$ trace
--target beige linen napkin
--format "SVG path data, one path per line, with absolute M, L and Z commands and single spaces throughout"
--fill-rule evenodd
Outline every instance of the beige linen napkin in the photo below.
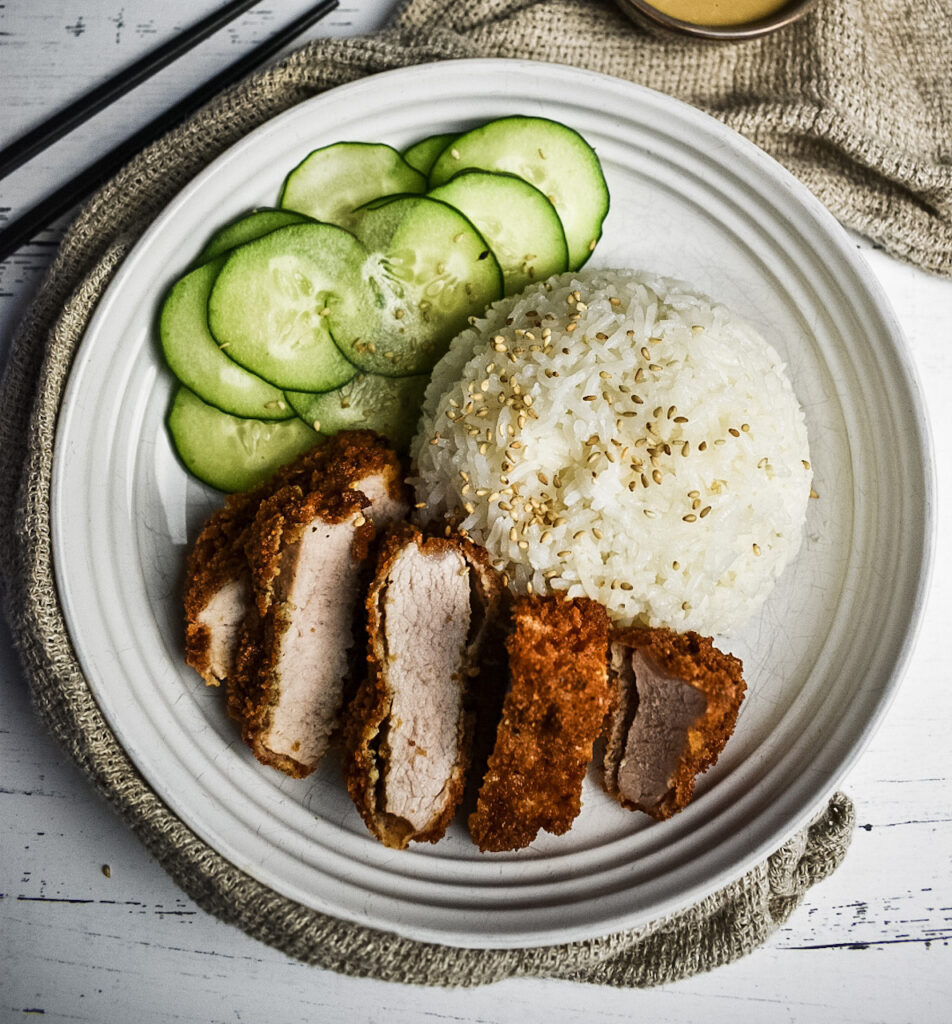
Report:
M 0 389 L 0 558 L 4 602 L 38 711 L 53 733 L 183 889 L 202 907 L 297 958 L 349 974 L 428 984 L 471 985 L 528 974 L 624 986 L 660 984 L 726 963 L 758 946 L 794 910 L 809 887 L 836 868 L 846 851 L 855 822 L 850 800 L 837 794 L 812 822 L 752 872 L 691 908 L 632 932 L 533 950 L 463 950 L 415 942 L 336 920 L 290 902 L 236 869 L 185 827 L 144 782 L 104 721 L 75 659 L 53 581 L 49 507 L 52 452 L 59 407 L 71 362 L 96 304 L 127 252 L 162 207 L 214 157 L 271 116 L 327 88 L 376 72 L 439 59 L 496 56 L 532 58 L 576 64 L 643 83 L 694 103 L 748 136 L 796 173 L 844 223 L 869 235 L 894 254 L 935 272 L 952 274 L 952 12 L 946 0 L 821 0 L 814 13 L 782 33 L 749 43 L 714 44 L 647 35 L 606 3 L 559 0 L 408 0 L 387 30 L 373 37 L 312 42 L 275 67 L 234 87 L 130 163 L 89 202 L 72 225 L 14 341 Z
M 469 55 L 531 58 L 576 65 L 631 80 L 676 97 L 710 113 L 754 141 L 797 175 L 843 223 L 872 238 L 893 254 L 937 273 L 952 274 L 952 2 L 948 0 L 821 0 L 809 15 L 776 34 L 738 43 L 708 42 L 646 32 L 631 26 L 614 5 L 580 0 L 502 0 L 462 3 L 452 0 L 422 0 L 406 5 L 396 22 L 409 33 L 423 33 L 432 44 L 467 48 Z

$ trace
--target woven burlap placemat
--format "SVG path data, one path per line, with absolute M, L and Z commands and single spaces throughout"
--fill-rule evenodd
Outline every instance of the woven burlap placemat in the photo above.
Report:
M 813 822 L 747 875 L 689 909 L 635 931 L 582 942 L 527 950 L 465 950 L 420 943 L 337 920 L 290 902 L 234 868 L 185 827 L 149 789 L 103 720 L 75 658 L 53 583 L 50 525 L 51 462 L 58 412 L 69 368 L 90 316 L 123 257 L 159 211 L 194 175 L 229 146 L 277 113 L 330 87 L 379 71 L 435 60 L 494 56 L 533 58 L 574 64 L 641 82 L 700 106 L 751 138 L 797 174 L 844 223 L 870 236 L 892 253 L 937 273 L 952 274 L 952 49 L 952 10 L 945 0 L 822 0 L 812 14 L 777 36 L 740 44 L 708 44 L 643 33 L 608 4 L 578 0 L 408 0 L 387 30 L 372 37 L 314 42 L 224 94 L 129 164 L 88 203 L 71 227 L 13 343 L 0 390 L 0 556 L 4 603 L 38 712 L 58 740 L 177 882 L 201 907 L 296 958 L 345 973 L 424 984 L 475 985 L 515 975 L 547 976 L 623 986 L 660 984 L 723 964 L 754 949 L 790 915 L 810 886 L 833 871 L 844 857 L 855 823 L 851 801 L 836 794 Z

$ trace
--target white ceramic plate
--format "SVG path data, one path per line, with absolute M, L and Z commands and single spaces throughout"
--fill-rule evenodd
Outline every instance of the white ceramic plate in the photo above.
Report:
M 71 636 L 95 696 L 124 747 L 157 793 L 190 827 L 239 868 L 304 905 L 413 937 L 469 946 L 517 946 L 583 938 L 646 922 L 713 891 L 774 849 L 819 806 L 855 760 L 892 696 L 918 619 L 930 549 L 933 497 L 929 446 L 918 391 L 894 318 L 847 237 L 809 193 L 769 158 L 719 123 L 669 98 L 595 73 L 527 62 L 469 61 L 422 66 L 369 78 L 302 104 L 254 132 L 203 172 L 170 204 L 126 260 L 97 310 L 74 364 L 58 430 L 54 487 L 54 562 Z M 256 763 L 224 716 L 222 696 L 184 667 L 180 595 L 185 549 L 221 497 L 190 480 L 174 457 L 163 423 L 174 384 L 159 355 L 153 326 L 162 295 L 216 227 L 256 205 L 274 204 L 285 173 L 313 148 L 339 140 L 385 141 L 397 146 L 509 113 L 549 116 L 575 127 L 595 146 L 604 164 L 613 203 L 593 265 L 640 267 L 687 279 L 755 322 L 784 356 L 808 420 L 818 500 L 811 502 L 805 547 L 758 618 L 729 644 L 745 662 L 749 691 L 733 739 L 685 812 L 661 825 L 622 810 L 588 781 L 582 814 L 568 836 L 544 836 L 518 855 L 479 855 L 459 822 L 441 843 L 394 853 L 370 838 L 342 787 L 333 758 L 308 780 L 294 781 Z

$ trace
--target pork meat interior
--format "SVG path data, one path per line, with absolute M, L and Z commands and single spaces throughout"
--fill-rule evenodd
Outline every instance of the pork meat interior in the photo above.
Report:
M 411 841 L 437 841 L 445 832 L 463 795 L 473 729 L 473 716 L 469 710 L 470 683 L 477 674 L 481 644 L 499 615 L 503 589 L 499 575 L 491 568 L 483 552 L 459 537 L 424 538 L 417 530 L 403 524 L 390 530 L 382 542 L 375 576 L 368 593 L 368 676 L 348 711 L 344 780 L 370 831 L 388 846 L 402 849 Z
M 233 680 L 229 686 L 229 711 L 242 727 L 242 735 L 259 760 L 299 778 L 310 773 L 327 750 L 336 727 L 355 639 L 353 621 L 361 584 L 361 571 L 375 530 L 364 511 L 365 498 L 357 491 L 328 496 L 318 491 L 306 495 L 294 486 L 283 489 L 262 503 L 247 545 L 254 601 L 242 631 Z
M 305 493 L 318 489 L 331 493 L 350 489 L 365 494 L 371 518 L 378 529 L 405 516 L 409 508 L 400 462 L 379 436 L 368 431 L 344 431 L 277 472 L 273 477 L 251 492 L 229 495 L 224 506 L 209 518 L 190 552 L 186 572 L 185 599 L 186 629 L 186 660 L 211 686 L 225 683 L 234 670 L 238 641 L 251 598 L 250 582 L 245 548 L 254 519 L 262 502 L 285 486 L 299 486 Z
M 609 727 L 603 765 L 603 787 L 626 807 L 643 811 L 660 821 L 684 808 L 694 793 L 696 775 L 714 764 L 733 730 L 745 690 L 741 661 L 715 648 L 711 639 L 694 633 L 678 634 L 666 629 L 630 629 L 617 632 L 611 642 L 611 676 L 618 697 Z

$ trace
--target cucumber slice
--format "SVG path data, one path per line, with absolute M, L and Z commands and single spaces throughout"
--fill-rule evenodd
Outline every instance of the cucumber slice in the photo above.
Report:
M 243 216 L 217 231 L 211 238 L 197 258 L 197 262 L 203 263 L 219 256 L 238 246 L 258 238 L 276 229 L 296 223 L 306 222 L 310 218 L 290 210 L 260 209 Z
M 273 420 L 287 419 L 294 414 L 286 402 L 282 391 L 237 364 L 222 352 L 208 328 L 207 309 L 209 293 L 226 259 L 220 257 L 189 272 L 173 286 L 162 308 L 159 320 L 160 341 L 168 365 L 177 378 L 206 402 L 236 416 Z
M 541 118 L 514 116 L 492 121 L 461 136 L 439 156 L 430 173 L 429 184 L 431 189 L 444 184 L 459 171 L 469 168 L 513 173 L 537 187 L 554 205 L 562 222 L 569 251 L 569 269 L 577 269 L 585 263 L 601 234 L 601 227 L 609 206 L 609 194 L 598 159 L 593 149 L 577 132 L 557 122 Z
M 324 391 L 340 386 L 356 373 L 355 367 L 342 355 L 331 332 L 330 323 L 353 345 L 355 325 L 363 327 L 374 301 L 362 279 L 361 269 L 367 255 L 357 239 L 341 228 L 329 224 L 308 223 L 281 228 L 231 252 L 212 289 L 208 304 L 209 330 L 230 358 L 281 389 Z
M 278 422 L 232 416 L 203 402 L 185 386 L 179 386 L 166 419 L 174 446 L 188 471 L 204 482 L 222 491 L 229 492 L 249 490 L 264 480 L 279 468 L 319 443 L 319 435 L 298 417 Z
M 382 206 L 386 206 L 397 199 L 403 199 L 407 198 L 412 199 L 417 198 L 417 194 L 407 193 L 398 193 L 389 195 L 379 196 L 372 199 L 358 207 L 353 212 L 353 217 L 352 221 L 355 226 L 360 214 L 366 210 L 376 209 Z
M 383 144 L 340 142 L 314 151 L 289 174 L 282 189 L 280 205 L 283 209 L 297 211 L 318 220 L 348 227 L 352 211 L 373 198 L 394 193 L 420 194 L 426 191 L 426 177 L 407 163 L 395 149 Z
M 536 188 L 523 179 L 510 174 L 476 171 L 462 171 L 444 185 L 432 190 L 428 196 L 447 202 L 465 215 L 476 227 L 489 244 L 502 269 L 506 294 L 514 294 L 535 282 L 568 270 L 568 251 L 561 221 L 552 203 Z
M 403 152 L 404 160 L 411 166 L 423 174 L 428 175 L 434 163 L 444 149 L 459 136 L 455 133 L 443 133 L 429 136 L 421 140 Z
M 325 435 L 331 435 L 345 429 L 371 429 L 386 437 L 397 449 L 406 450 L 416 429 L 429 376 L 424 374 L 397 378 L 361 373 L 336 390 L 319 394 L 287 392 L 287 400 L 298 416 Z
M 368 283 L 376 293 L 381 310 L 371 333 L 353 343 L 335 336 L 344 354 L 362 370 L 389 376 L 402 376 L 427 372 L 445 352 L 454 336 L 467 325 L 469 316 L 481 315 L 486 306 L 502 296 L 502 275 L 497 262 L 483 237 L 461 213 L 439 200 L 412 196 L 360 211 L 354 223 L 357 236 L 374 255 L 367 261 L 365 272 Z

